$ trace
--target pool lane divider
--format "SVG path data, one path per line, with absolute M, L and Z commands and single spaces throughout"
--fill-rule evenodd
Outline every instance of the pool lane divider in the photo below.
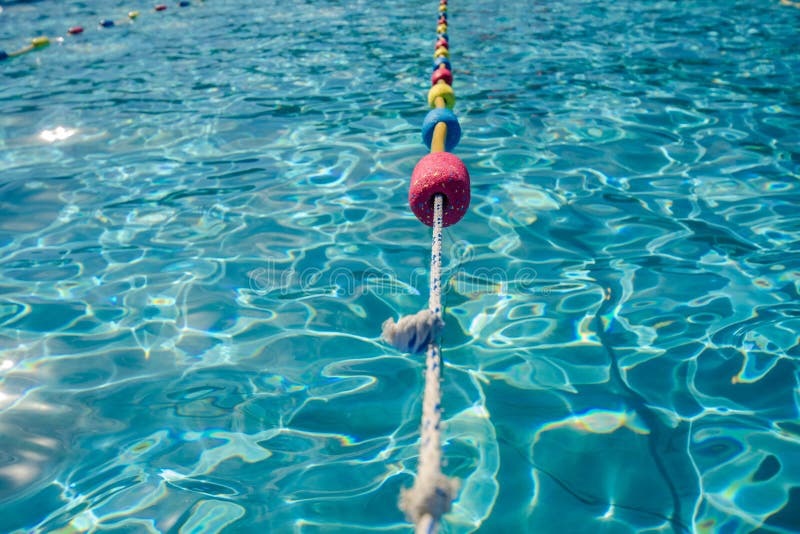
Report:
M 459 481 L 442 474 L 441 422 L 442 416 L 441 391 L 441 369 L 443 364 L 438 338 L 444 326 L 441 294 L 442 229 L 458 222 L 467 212 L 470 201 L 470 178 L 466 167 L 460 159 L 450 152 L 459 144 L 462 129 L 453 110 L 456 100 L 454 92 L 447 29 L 447 0 L 440 0 L 437 17 L 436 37 L 431 85 L 427 98 L 430 109 L 422 123 L 422 140 L 431 152 L 419 161 L 413 170 L 409 192 L 409 207 L 420 221 L 433 228 L 428 308 L 413 315 L 401 317 L 396 323 L 392 317 L 383 323 L 382 338 L 400 351 L 418 354 L 427 348 L 418 469 L 413 488 L 402 489 L 399 505 L 409 521 L 415 523 L 415 533 L 437 533 L 443 515 L 450 511 L 459 489 Z
M 45 36 L 39 36 L 31 39 L 29 44 L 17 50 L 10 52 L 0 49 L 0 61 L 15 57 L 21 56 L 33 51 L 45 48 L 50 45 L 52 41 L 63 38 L 60 37 L 52 38 Z M 130 23 L 139 18 L 141 12 L 134 10 L 128 13 L 126 18 L 118 20 L 108 19 L 101 19 L 98 23 L 98 28 L 111 28 L 126 23 Z M 76 36 L 84 33 L 85 29 L 83 26 L 73 26 L 68 28 L 66 34 L 69 36 Z M 153 12 L 161 12 L 167 10 L 167 4 L 158 4 L 153 7 Z M 177 4 L 178 7 L 188 7 L 192 4 L 190 0 L 180 0 Z M 204 0 L 196 0 L 194 1 L 202 3 Z

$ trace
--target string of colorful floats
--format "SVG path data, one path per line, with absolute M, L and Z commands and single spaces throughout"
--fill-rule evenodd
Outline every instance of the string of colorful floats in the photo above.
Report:
M 31 39 L 29 44 L 15 51 L 10 52 L 0 49 L 0 61 L 26 54 L 35 50 L 42 49 L 50 45 L 52 41 L 56 39 L 45 36 L 39 36 Z M 126 18 L 118 20 L 108 19 L 103 19 L 98 22 L 98 28 L 111 28 L 126 23 L 130 23 L 140 17 L 140 11 L 133 10 L 127 13 Z M 75 36 L 84 33 L 84 26 L 72 26 L 66 32 L 67 36 Z M 158 4 L 153 7 L 153 12 L 162 12 L 167 10 L 167 4 Z M 188 7 L 192 4 L 190 0 L 180 0 L 177 4 L 178 7 Z M 201 2 L 204 0 L 194 0 Z
M 449 511 L 458 492 L 459 481 L 445 476 L 441 471 L 442 460 L 441 437 L 441 373 L 442 361 L 438 338 L 444 325 L 441 296 L 442 228 L 456 223 L 466 214 L 470 200 L 470 180 L 466 166 L 458 157 L 449 152 L 457 146 L 461 136 L 461 128 L 453 109 L 455 102 L 447 29 L 447 0 L 440 0 L 431 84 L 427 97 L 431 110 L 424 119 L 422 127 L 422 139 L 431 152 L 419 161 L 413 170 L 409 192 L 409 204 L 412 211 L 420 221 L 433 228 L 431 257 L 430 292 L 428 307 L 414 315 L 402 317 L 396 323 L 392 318 L 384 322 L 382 336 L 389 343 L 403 352 L 418 353 L 427 348 L 418 469 L 413 487 L 402 490 L 399 507 L 415 525 L 415 533 L 437 533 L 443 515 Z

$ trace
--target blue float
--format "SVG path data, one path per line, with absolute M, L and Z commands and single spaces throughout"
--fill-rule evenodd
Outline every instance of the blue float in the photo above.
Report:
M 448 58 L 443 57 L 439 57 L 434 59 L 433 64 L 433 69 L 434 71 L 439 68 L 440 65 L 444 64 L 448 70 L 452 70 L 450 62 Z
M 422 125 L 422 136 L 423 142 L 430 150 L 432 142 L 434 130 L 438 122 L 444 122 L 447 126 L 445 141 L 445 150 L 448 152 L 452 151 L 459 143 L 461 135 L 461 129 L 456 115 L 449 108 L 435 108 L 427 113 Z

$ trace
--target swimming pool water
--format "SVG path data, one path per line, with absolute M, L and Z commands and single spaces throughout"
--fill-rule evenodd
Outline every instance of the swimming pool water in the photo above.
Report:
M 422 359 L 399 354 L 379 341 L 380 322 L 425 306 L 430 233 L 405 205 L 410 172 L 426 150 L 419 142 L 434 34 L 436 2 L 209 0 L 157 14 L 143 2 L 0 2 L 0 47 L 11 52 L 36 34 L 61 35 L 78 23 L 86 33 L 0 64 L 0 525 L 0 532 L 408 532 L 396 499 L 415 473 L 422 384 Z M 443 527 L 444 532 L 697 533 L 800 533 L 800 298 L 800 195 L 800 8 L 781 1 L 656 1 L 566 0 L 559 2 L 452 0 L 449 32 L 463 139 L 455 151 L 471 169 L 473 201 L 464 220 L 445 231 L 446 323 L 444 345 L 445 473 L 462 479 L 461 493 Z M 130 8 L 143 11 L 138 22 L 101 30 L 93 27 L 100 18 L 124 19 Z

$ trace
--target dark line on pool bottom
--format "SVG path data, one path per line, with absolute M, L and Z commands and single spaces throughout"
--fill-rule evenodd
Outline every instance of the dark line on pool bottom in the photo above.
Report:
M 610 504 L 599 499 L 595 499 L 587 497 L 583 497 L 568 487 L 565 483 L 549 472 L 539 467 L 537 469 L 549 477 L 565 491 L 573 496 L 577 500 L 589 506 L 609 506 Z M 614 503 L 613 507 L 636 512 L 643 515 L 648 515 L 662 520 L 669 521 L 674 526 L 675 519 L 660 513 L 646 510 L 629 505 Z M 678 520 L 676 521 L 683 531 L 689 532 L 689 529 Z
M 498 442 L 506 445 L 520 457 L 525 463 L 529 464 L 537 471 L 542 473 L 550 479 L 564 491 L 580 502 L 588 506 L 611 506 L 610 502 L 590 496 L 581 495 L 579 492 L 573 489 L 556 475 L 541 466 L 529 456 L 520 449 L 519 445 L 503 437 L 498 433 Z M 651 516 L 672 523 L 676 521 L 683 531 L 690 532 L 690 529 L 679 520 L 674 520 L 673 518 L 655 511 L 646 510 L 632 505 L 627 505 L 623 503 L 613 503 L 614 507 L 622 509 L 636 512 L 645 516 Z
M 618 359 L 611 342 L 607 338 L 607 333 L 615 323 L 615 317 L 609 313 L 609 323 L 607 328 L 602 325 L 602 317 L 612 305 L 612 299 L 608 298 L 602 302 L 595 316 L 595 327 L 602 344 L 609 356 L 611 361 L 610 369 L 611 377 L 626 394 L 626 401 L 644 421 L 650 429 L 650 433 L 648 441 L 648 449 L 659 472 L 668 487 L 672 500 L 673 508 L 671 516 L 668 518 L 674 532 L 691 532 L 681 521 L 682 509 L 677 490 L 655 447 L 661 436 L 662 425 L 656 414 L 648 408 L 646 402 L 642 396 L 630 388 L 623 379 L 619 370 Z
M 623 379 L 619 369 L 618 358 L 612 347 L 613 343 L 608 337 L 608 333 L 616 321 L 613 314 L 609 314 L 609 323 L 606 329 L 602 323 L 602 316 L 613 309 L 612 300 L 609 295 L 601 303 L 595 316 L 595 325 L 598 336 L 611 361 L 609 382 L 612 388 L 614 384 L 610 381 L 615 380 L 626 401 L 650 428 L 648 443 L 648 449 L 658 470 L 668 487 L 673 503 L 672 515 L 668 518 L 674 533 L 686 532 L 690 534 L 691 530 L 681 522 L 682 508 L 677 491 L 656 449 L 656 443 L 660 437 L 663 427 L 656 413 L 649 409 L 643 397 L 631 389 Z M 595 258 L 594 264 L 602 263 L 603 259 L 597 257 L 597 252 L 585 244 L 572 233 L 565 232 L 558 237 L 565 241 L 571 249 L 586 252 L 586 257 Z M 572 214 L 578 220 L 591 225 L 590 219 L 580 212 L 573 209 Z M 611 285 L 598 276 L 597 280 L 610 290 Z M 628 197 L 623 195 L 623 200 L 627 201 Z

